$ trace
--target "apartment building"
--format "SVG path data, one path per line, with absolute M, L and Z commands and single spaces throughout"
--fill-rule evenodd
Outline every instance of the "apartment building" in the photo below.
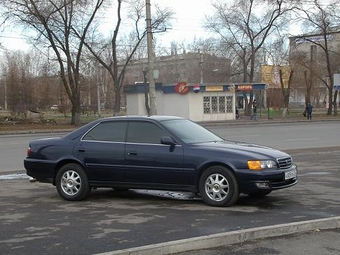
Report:
M 290 65 L 294 72 L 291 87 L 290 98 L 290 102 L 293 103 L 304 106 L 307 94 L 309 92 L 312 103 L 318 105 L 327 104 L 328 96 L 328 90 L 323 81 L 326 81 L 329 85 L 329 80 L 325 55 L 325 41 L 327 41 L 327 45 L 330 58 L 331 70 L 333 74 L 339 72 L 340 64 L 340 60 L 339 56 L 340 52 L 340 27 L 335 27 L 326 34 L 318 33 L 313 33 L 290 37 L 289 39 L 290 49 Z
M 156 57 L 155 60 L 155 68 L 157 75 L 155 81 L 159 83 L 166 84 L 181 82 L 199 83 L 208 82 L 228 82 L 230 77 L 230 59 L 214 56 L 214 55 L 197 52 L 192 52 L 177 54 L 176 51 L 172 51 L 172 55 Z M 131 84 L 140 82 L 144 82 L 144 76 L 147 72 L 148 66 L 148 58 L 137 60 L 131 61 L 126 71 L 125 78 L 125 84 Z

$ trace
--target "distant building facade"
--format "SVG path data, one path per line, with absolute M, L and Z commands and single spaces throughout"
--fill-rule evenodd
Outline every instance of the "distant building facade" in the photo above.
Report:
M 315 104 L 326 103 L 328 92 L 327 88 L 317 76 L 326 76 L 326 67 L 325 52 L 322 48 L 325 44 L 325 36 L 326 38 L 331 58 L 331 62 L 334 67 L 333 73 L 338 73 L 340 61 L 338 56 L 340 53 L 340 28 L 338 27 L 333 29 L 326 35 L 319 33 L 307 34 L 295 36 L 289 38 L 290 50 L 290 65 L 294 71 L 290 93 L 290 102 L 301 105 L 305 105 L 305 99 L 308 82 L 311 87 L 311 99 Z
M 177 83 L 164 85 L 162 84 L 156 84 L 156 110 L 158 115 L 172 115 L 179 116 L 190 119 L 194 121 L 221 121 L 232 120 L 236 118 L 237 93 L 244 91 L 266 90 L 267 85 L 261 83 L 257 84 L 253 83 L 249 84 L 201 83 L 192 83 L 181 82 Z M 147 115 L 147 111 L 145 105 L 145 93 L 148 92 L 148 84 L 136 83 L 124 87 L 124 93 L 126 94 L 127 106 L 127 115 Z
M 179 82 L 201 83 L 206 82 L 229 82 L 230 76 L 230 59 L 219 57 L 212 55 L 198 52 L 196 53 L 188 52 L 190 53 L 177 54 L 174 51 L 171 55 L 158 57 L 155 58 L 155 69 L 157 73 L 156 82 L 164 84 L 169 84 Z M 125 84 L 132 84 L 138 82 L 144 82 L 144 74 L 147 78 L 148 59 L 142 59 L 138 60 L 132 60 L 126 70 L 126 73 L 124 78 Z
M 156 108 L 157 114 L 168 115 L 175 115 L 185 117 L 197 121 L 226 120 L 235 118 L 235 91 L 232 86 L 226 85 L 229 81 L 230 77 L 230 59 L 219 57 L 209 54 L 198 52 L 193 54 L 192 52 L 179 54 L 174 49 L 171 55 L 167 56 L 155 57 L 155 65 L 156 75 L 155 79 L 156 85 Z M 139 60 L 131 61 L 126 70 L 124 92 L 126 96 L 126 111 L 128 115 L 143 115 L 147 114 L 145 103 L 145 92 L 148 92 L 147 78 L 148 58 Z

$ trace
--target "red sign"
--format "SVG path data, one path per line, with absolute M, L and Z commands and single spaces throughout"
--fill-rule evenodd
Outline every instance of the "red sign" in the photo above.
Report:
M 194 84 L 193 86 L 193 90 L 196 94 L 197 93 L 200 91 L 200 85 L 198 84 Z
M 176 84 L 175 89 L 176 93 L 183 94 L 184 94 L 188 93 L 190 89 L 188 84 L 185 82 L 180 82 Z
M 238 85 L 237 88 L 239 90 L 252 90 L 252 85 Z

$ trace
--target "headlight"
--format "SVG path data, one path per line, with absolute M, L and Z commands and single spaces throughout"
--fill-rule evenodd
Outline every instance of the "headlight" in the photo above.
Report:
M 256 170 L 269 169 L 276 168 L 276 165 L 275 161 L 271 160 L 250 160 L 246 163 L 248 163 L 248 168 L 251 170 Z

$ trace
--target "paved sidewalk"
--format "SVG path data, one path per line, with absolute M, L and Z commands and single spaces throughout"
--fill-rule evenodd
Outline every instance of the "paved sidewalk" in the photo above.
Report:
M 225 254 L 232 255 L 237 253 L 237 255 L 246 254 L 254 255 L 259 254 L 263 255 L 268 254 L 285 254 L 290 255 L 299 254 L 320 255 L 331 254 L 338 255 L 340 252 L 340 217 L 334 217 L 323 219 L 306 221 L 294 223 L 289 223 L 249 229 L 205 236 L 158 244 L 139 247 L 98 254 L 99 255 L 148 255 L 171 254 L 191 255 L 202 254 L 212 255 Z M 322 232 L 323 241 L 326 241 L 324 245 L 321 244 L 315 234 L 321 230 L 329 230 Z M 309 249 L 316 245 L 320 248 L 307 253 L 306 247 Z M 271 251 L 261 252 L 267 246 L 269 250 L 269 244 L 273 247 Z M 272 240 L 285 240 L 287 246 L 281 242 L 277 243 Z M 332 253 L 319 252 L 323 250 L 332 250 Z M 244 246 L 243 253 L 239 253 L 241 245 Z M 292 249 L 293 241 L 298 244 Z M 297 242 L 296 239 L 301 239 L 302 241 Z M 319 241 L 315 244 L 315 238 Z M 254 251 L 260 246 L 260 250 Z M 280 252 L 274 251 L 277 248 Z
M 311 122 L 305 118 L 296 117 L 294 118 L 276 118 L 272 119 L 264 118 L 265 117 L 259 118 L 256 122 L 255 120 L 251 120 L 250 117 L 246 116 L 244 117 L 236 120 L 218 121 L 207 121 L 197 122 L 204 126 L 217 125 L 244 125 L 269 124 L 290 123 L 302 123 Z M 323 117 L 316 117 L 312 120 L 313 122 L 332 121 L 340 121 L 340 116 L 325 116 Z
M 246 242 L 214 248 L 195 251 L 179 253 L 176 255 L 255 255 L 305 255 L 340 255 L 340 229 L 339 229 L 323 230 L 317 229 L 310 231 L 277 237 L 266 238 L 246 241 Z

